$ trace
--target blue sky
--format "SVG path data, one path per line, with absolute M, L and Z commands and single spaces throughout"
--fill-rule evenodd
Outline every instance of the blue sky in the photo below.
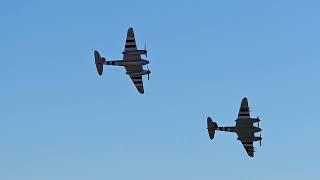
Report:
M 129 1 L 41 1 L 12 1 L 1 2 L 0 11 L 0 84 L 0 180 L 59 180 L 152 179 L 183 179 L 187 180 L 202 179 L 283 179 L 298 180 L 302 178 L 319 179 L 320 144 L 318 144 L 320 87 L 319 82 L 320 2 L 313 0 L 256 1 L 252 0 L 235 1 L 149 1 L 145 0 Z M 98 77 L 94 66 L 93 52 L 96 48 L 105 58 L 120 59 L 128 26 L 134 27 L 138 46 L 142 48 L 145 42 L 148 46 L 151 74 L 151 81 L 144 80 L 145 94 L 139 95 L 122 67 L 106 67 L 103 77 Z M 261 149 L 256 142 L 257 151 L 255 158 L 249 158 L 234 134 L 218 133 L 213 143 L 209 140 L 206 130 L 206 117 L 211 116 L 220 125 L 233 125 L 238 112 L 241 99 L 246 96 L 249 100 L 253 116 L 260 115 L 263 140 Z

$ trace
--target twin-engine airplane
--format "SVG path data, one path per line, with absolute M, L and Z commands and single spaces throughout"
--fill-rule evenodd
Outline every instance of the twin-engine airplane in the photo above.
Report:
M 96 66 L 98 74 L 102 76 L 103 70 L 103 65 L 124 66 L 126 70 L 126 74 L 129 75 L 133 82 L 139 93 L 143 94 L 144 92 L 142 77 L 144 75 L 148 75 L 148 79 L 149 81 L 149 76 L 151 72 L 149 69 L 145 70 L 143 69 L 143 65 L 145 65 L 149 64 L 149 61 L 141 58 L 141 55 L 145 55 L 147 58 L 147 53 L 146 46 L 144 50 L 138 50 L 136 44 L 133 28 L 131 27 L 130 27 L 127 32 L 127 36 L 124 51 L 122 52 L 123 56 L 123 60 L 114 60 L 108 61 L 103 57 L 101 57 L 97 50 L 94 51 L 95 61 Z
M 247 98 L 246 97 L 242 99 L 242 100 L 239 112 L 238 117 L 235 121 L 236 121 L 236 126 L 234 127 L 218 127 L 217 123 L 213 122 L 211 118 L 209 116 L 207 119 L 207 125 L 209 136 L 211 140 L 214 138 L 215 133 L 216 129 L 217 131 L 221 131 L 232 132 L 237 133 L 238 137 L 237 140 L 241 141 L 247 153 L 250 157 L 254 157 L 254 151 L 253 142 L 256 141 L 260 141 L 260 147 L 262 138 L 260 133 L 259 137 L 254 136 L 256 135 L 254 134 L 263 130 L 259 128 L 259 124 L 260 120 L 259 117 L 255 118 L 251 118 L 250 116 L 248 102 Z M 254 126 L 253 123 L 258 123 L 258 127 Z

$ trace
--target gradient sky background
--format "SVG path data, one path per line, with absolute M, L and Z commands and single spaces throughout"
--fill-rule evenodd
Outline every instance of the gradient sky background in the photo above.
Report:
M 151 180 L 176 179 L 193 180 L 197 179 L 257 180 L 282 179 L 299 180 L 306 178 L 313 180 L 320 179 L 319 111 L 320 91 L 319 76 L 320 58 L 320 2 L 316 0 L 272 0 L 266 1 L 246 0 L 208 1 L 151 1 L 147 0 L 125 1 L 42 1 L 38 0 L 22 1 L 1 1 L 0 10 L 0 86 L 0 180 L 112 180 Z M 98 77 L 94 65 L 93 52 L 96 48 L 106 58 L 120 59 L 128 26 L 134 26 L 138 46 L 142 48 L 147 43 L 152 72 L 150 81 L 144 80 L 145 94 L 140 96 L 122 67 L 106 67 L 103 77 Z M 221 126 L 234 125 L 241 99 L 246 95 L 249 99 L 253 116 L 260 115 L 263 140 L 261 149 L 256 142 L 257 151 L 254 158 L 249 158 L 235 134 L 218 133 L 213 142 L 209 140 L 206 129 L 206 117 L 211 116 Z

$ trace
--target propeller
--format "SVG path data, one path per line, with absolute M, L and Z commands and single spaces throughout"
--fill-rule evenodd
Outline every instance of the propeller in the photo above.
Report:
M 147 65 L 148 75 L 148 81 L 150 77 L 150 73 L 151 73 Z
M 259 144 L 260 142 L 260 148 L 262 144 L 262 139 L 261 134 L 260 132 L 260 140 Z
M 146 58 L 147 56 L 147 46 L 145 42 L 145 44 L 144 49 L 146 53 L 145 54 Z
M 259 124 L 260 120 L 259 116 L 257 116 L 257 123 L 259 129 Z

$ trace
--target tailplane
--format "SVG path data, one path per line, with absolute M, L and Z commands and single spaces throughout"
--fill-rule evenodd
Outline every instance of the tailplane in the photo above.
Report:
M 208 132 L 210 139 L 214 139 L 215 134 L 215 130 L 216 130 L 218 126 L 216 122 L 213 122 L 211 118 L 209 116 L 207 119 L 207 126 Z
M 96 68 L 99 75 L 101 76 L 103 72 L 103 67 L 105 60 L 105 58 L 101 57 L 98 51 L 96 49 L 94 52 L 95 60 Z

